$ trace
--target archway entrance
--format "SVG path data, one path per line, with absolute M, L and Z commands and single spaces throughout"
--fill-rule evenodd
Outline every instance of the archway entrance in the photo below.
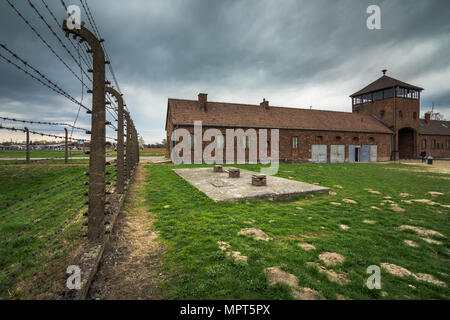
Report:
M 398 135 L 399 155 L 400 159 L 411 159 L 415 158 L 415 130 L 411 128 L 403 128 L 399 130 Z

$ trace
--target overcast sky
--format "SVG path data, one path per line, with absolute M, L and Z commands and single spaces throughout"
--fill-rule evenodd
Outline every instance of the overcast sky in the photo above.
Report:
M 168 98 L 196 99 L 199 92 L 208 93 L 208 100 L 242 103 L 258 104 L 266 97 L 271 105 L 302 108 L 351 111 L 350 95 L 381 76 L 381 70 L 387 68 L 389 76 L 425 88 L 421 102 L 421 112 L 427 111 L 434 101 L 435 110 L 444 114 L 450 121 L 450 0 L 425 1 L 397 0 L 382 1 L 346 0 L 310 1 L 286 0 L 87 0 L 103 38 L 120 86 L 139 132 L 147 143 L 160 142 L 165 136 L 164 127 Z M 78 109 L 77 105 L 51 91 L 0 59 L 0 116 L 11 116 L 27 119 L 74 122 Z M 0 41 L 44 73 L 77 99 L 81 100 L 81 84 L 29 28 L 5 1 L 0 1 Z M 76 64 L 60 45 L 25 0 L 10 0 L 76 73 L 81 74 Z M 370 30 L 366 27 L 367 7 L 375 3 L 381 7 L 381 30 Z M 42 5 L 42 0 L 33 0 L 37 8 L 65 41 L 64 34 Z M 66 16 L 60 0 L 45 0 L 61 22 Z M 89 116 L 82 110 L 78 126 L 89 126 Z M 0 129 L 0 140 L 10 140 L 12 134 Z M 90 107 L 92 97 L 85 95 L 83 102 Z M 65 0 L 66 4 L 80 5 L 79 0 Z M 82 10 L 82 19 L 90 26 Z M 0 48 L 0 54 L 7 54 Z

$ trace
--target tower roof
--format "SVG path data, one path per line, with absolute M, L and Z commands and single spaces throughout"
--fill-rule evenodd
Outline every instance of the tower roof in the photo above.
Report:
M 374 92 L 377 91 L 394 87 L 400 87 L 419 91 L 423 91 L 424 89 L 420 87 L 409 84 L 393 78 L 385 75 L 383 75 L 383 76 L 373 82 L 357 92 L 351 95 L 350 97 L 360 96 L 361 95 Z

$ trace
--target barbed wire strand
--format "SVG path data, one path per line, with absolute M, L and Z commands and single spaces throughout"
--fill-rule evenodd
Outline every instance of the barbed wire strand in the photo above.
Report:
M 64 139 L 65 141 L 65 136 L 62 136 L 39 132 L 32 130 L 28 130 L 29 133 L 32 134 L 43 136 L 50 137 L 58 139 Z M 27 132 L 27 130 L 23 128 L 9 127 L 4 127 L 4 126 L 0 124 L 0 129 L 8 130 L 10 131 L 14 131 Z M 78 139 L 71 139 L 67 138 L 72 142 L 76 142 L 80 140 Z M 84 141 L 89 142 L 91 141 L 86 141 L 86 140 Z
M 90 131 L 90 130 L 85 128 L 79 127 L 77 127 L 74 125 L 63 122 L 58 122 L 42 121 L 26 120 L 13 118 L 5 117 L 1 116 L 0 119 L 2 119 L 6 121 L 11 121 L 25 123 L 34 124 L 45 125 L 56 126 L 60 126 L 69 127 L 73 129 L 86 131 Z
M 1 54 L 0 55 L 1 58 L 18 69 L 39 82 L 53 91 L 65 97 L 74 103 L 82 107 L 88 111 L 92 111 L 87 107 L 85 106 L 57 85 L 52 81 L 48 79 L 45 75 L 14 53 L 3 44 L 0 44 L 0 47 L 8 52 L 15 58 L 31 69 L 35 72 L 42 78 L 47 81 L 43 81 L 8 58 Z
M 72 194 L 69 198 L 65 197 L 49 212 L 46 212 L 36 217 L 32 223 L 28 224 L 26 228 L 14 236 L 15 237 L 6 241 L 6 238 L 2 239 L 0 247 L 0 250 L 8 246 L 26 234 L 26 232 L 32 229 L 36 225 L 40 224 L 48 218 L 49 218 L 56 212 L 60 209 L 64 208 L 67 205 L 71 203 L 69 202 L 75 199 L 78 200 L 85 196 L 85 191 L 80 194 Z M 16 245 L 15 249 L 18 247 Z
M 29 5 L 35 12 L 41 20 L 47 27 L 49 30 L 58 41 L 60 44 L 66 51 L 69 55 L 75 62 L 78 66 L 79 65 L 82 71 L 85 75 L 88 80 L 92 83 L 92 80 L 83 69 L 81 65 L 81 62 L 77 61 L 77 60 L 70 51 L 61 39 L 50 25 L 37 8 L 30 0 L 27 0 L 27 1 Z M 80 80 L 87 88 L 87 86 L 84 82 L 82 77 Z
M 67 179 L 59 183 L 33 193 L 29 195 L 19 199 L 14 202 L 8 202 L 0 207 L 0 210 L 3 210 L 4 208 L 11 207 L 19 203 L 32 198 L 38 196 L 42 195 L 49 191 L 53 190 L 61 186 L 62 186 L 66 185 L 74 181 L 76 181 L 80 179 L 87 174 L 85 173 L 82 174 L 77 176 L 73 178 Z M 0 216 L 1 219 L 5 216 Z
M 61 25 L 56 17 L 56 16 L 50 8 L 45 1 L 46 0 L 41 0 L 42 3 L 45 7 L 53 19 L 55 23 L 55 25 L 59 27 Z M 90 64 L 88 62 L 89 60 L 86 55 L 82 55 L 82 59 L 85 64 L 88 68 L 89 69 L 91 68 Z M 73 42 L 69 37 L 68 39 L 70 40 L 68 41 L 72 46 L 76 51 L 77 48 Z
M 0 218 L 3 219 L 0 223 L 6 221 L 5 218 L 15 215 L 22 211 L 22 213 L 25 209 L 29 209 L 32 208 L 37 204 L 43 202 L 47 199 L 47 197 L 59 195 L 61 191 L 65 190 L 68 187 L 66 183 L 59 188 L 59 189 L 55 188 L 50 190 L 50 193 L 46 193 L 40 194 L 44 196 L 45 197 L 39 198 L 39 196 L 35 198 L 31 198 L 32 202 L 8 212 L 2 216 Z M 40 207 L 41 210 L 47 209 L 44 207 Z M 4 242 L 5 238 L 1 240 Z M 39 212 L 39 208 L 38 211 L 36 212 Z
M 39 33 L 30 23 L 11 2 L 10 0 L 6 0 L 11 7 L 15 12 L 27 25 L 36 35 L 48 48 L 57 58 L 77 79 L 83 83 L 81 80 L 70 67 L 58 54 L 54 49 Z
M 89 6 L 87 0 L 84 0 L 86 7 L 84 7 L 83 2 L 82 0 L 80 0 L 80 1 L 85 9 L 85 12 L 87 12 L 88 18 L 90 20 L 92 20 L 91 26 L 95 29 L 95 33 L 96 32 L 99 39 L 101 38 L 101 35 Z M 113 80 L 117 88 L 119 93 L 122 94 L 121 90 L 114 72 L 112 65 L 112 63 L 105 45 L 102 42 L 101 45 L 103 48 L 106 57 L 109 62 L 108 67 L 113 78 Z M 125 108 L 128 112 L 128 109 L 125 105 Z
M 19 267 L 15 270 L 5 283 L 0 286 L 0 292 L 3 292 L 4 289 L 11 284 L 24 269 L 29 266 L 32 265 L 32 261 L 36 261 L 36 260 L 46 246 L 49 247 L 58 241 L 57 235 L 61 233 L 64 229 L 71 221 L 75 220 L 78 215 L 86 204 L 82 204 L 76 209 L 72 215 L 68 217 L 62 225 L 56 230 L 31 252 L 26 260 L 21 262 Z M 53 242 L 48 240 L 53 239 Z

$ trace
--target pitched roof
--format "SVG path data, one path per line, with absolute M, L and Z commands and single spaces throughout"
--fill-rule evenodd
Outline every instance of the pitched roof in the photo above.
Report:
M 449 135 L 450 137 L 450 121 L 445 121 L 431 120 L 428 124 L 424 119 L 420 119 L 419 124 L 419 133 L 425 135 Z
M 360 95 L 369 93 L 380 90 L 394 87 L 394 86 L 421 91 L 425 90 L 424 89 L 401 81 L 390 77 L 385 75 L 383 75 L 383 76 L 373 82 L 367 86 L 355 93 L 350 96 L 351 97 L 359 96 Z
M 392 134 L 392 131 L 383 124 L 374 118 L 369 116 L 345 112 L 340 112 L 278 107 L 271 107 L 267 109 L 258 105 L 250 105 L 230 103 L 214 102 L 207 102 L 207 112 L 201 110 L 196 100 L 169 99 L 168 106 L 173 125 L 193 125 L 194 121 L 201 121 L 204 126 L 244 128 L 271 128 L 334 131 L 360 132 L 381 133 Z

